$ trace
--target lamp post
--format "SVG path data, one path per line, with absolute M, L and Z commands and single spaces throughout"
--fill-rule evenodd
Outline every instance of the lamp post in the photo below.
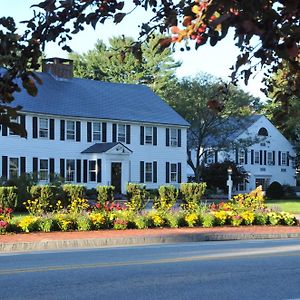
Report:
M 228 176 L 227 184 L 228 188 L 228 200 L 230 200 L 232 196 L 232 190 L 233 182 L 231 177 L 232 175 L 232 169 L 230 165 L 227 170 Z

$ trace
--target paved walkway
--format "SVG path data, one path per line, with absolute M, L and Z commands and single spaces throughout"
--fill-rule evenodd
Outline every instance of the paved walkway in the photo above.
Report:
M 93 231 L 81 232 L 60 232 L 40 233 L 14 234 L 0 235 L 0 253 L 9 252 L 19 252 L 43 250 L 52 250 L 82 248 L 95 248 L 107 246 L 119 246 L 166 243 L 192 242 L 207 241 L 242 240 L 249 239 L 267 239 L 290 238 L 299 238 L 300 243 L 300 227 L 274 226 L 243 226 L 241 227 L 188 228 L 180 228 L 176 229 L 170 228 L 161 229 L 127 230 L 122 231 L 112 230 Z

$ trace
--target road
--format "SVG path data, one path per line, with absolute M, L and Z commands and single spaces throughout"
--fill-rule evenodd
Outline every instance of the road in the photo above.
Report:
M 198 243 L 153 245 L 130 247 L 104 248 L 92 250 L 80 250 L 53 252 L 37 252 L 22 254 L 0 254 L 0 299 L 119 299 L 223 299 L 300 299 L 300 240 L 260 240 L 253 241 L 205 242 Z

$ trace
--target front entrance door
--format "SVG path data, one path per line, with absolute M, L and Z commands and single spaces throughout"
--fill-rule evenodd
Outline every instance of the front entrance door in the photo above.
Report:
M 121 192 L 121 180 L 122 168 L 122 164 L 117 162 L 112 162 L 111 165 L 111 183 L 115 188 L 115 193 L 120 194 Z

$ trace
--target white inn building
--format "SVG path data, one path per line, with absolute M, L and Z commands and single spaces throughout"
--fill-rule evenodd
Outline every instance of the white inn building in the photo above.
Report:
M 189 124 L 146 86 L 103 82 L 85 79 L 73 78 L 72 73 L 73 68 L 72 61 L 58 58 L 52 58 L 43 61 L 43 72 L 37 73 L 43 82 L 38 88 L 38 97 L 30 97 L 25 90 L 15 95 L 14 106 L 19 104 L 23 107 L 17 120 L 27 129 L 28 139 L 20 138 L 4 126 L 1 127 L 0 138 L 0 171 L 3 179 L 9 179 L 24 173 L 37 173 L 40 183 L 48 183 L 52 174 L 57 174 L 64 178 L 66 182 L 83 184 L 90 188 L 100 185 L 114 185 L 117 192 L 125 193 L 127 182 L 144 183 L 149 188 L 156 188 L 163 184 L 176 184 L 186 181 L 186 175 L 187 129 Z

